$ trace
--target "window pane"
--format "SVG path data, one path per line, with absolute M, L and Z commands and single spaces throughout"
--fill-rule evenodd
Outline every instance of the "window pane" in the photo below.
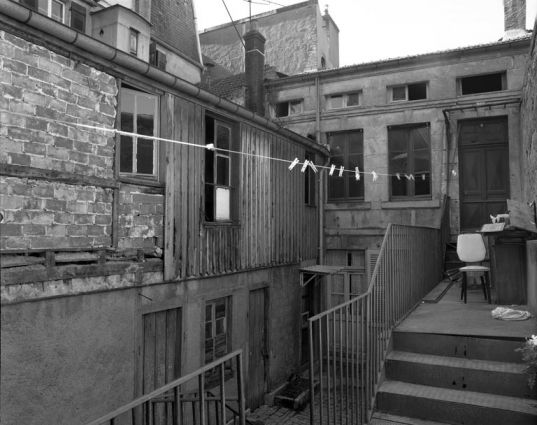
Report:
M 333 175 L 328 177 L 329 189 L 329 193 L 328 195 L 330 199 L 339 199 L 344 198 L 344 182 L 345 180 L 343 176 L 339 178 L 339 170 L 343 163 L 343 158 L 339 156 L 337 157 L 332 157 L 331 160 L 332 164 L 336 166 L 336 168 Z
M 296 114 L 301 113 L 301 108 L 302 102 L 300 101 L 293 101 L 295 102 L 290 102 L 289 107 L 289 113 L 292 114 Z
M 428 150 L 419 150 L 414 152 L 414 167 L 413 174 L 419 174 L 430 171 L 430 154 Z
M 348 142 L 349 146 L 348 153 L 351 154 L 361 154 L 363 151 L 363 140 L 362 133 L 360 132 L 355 132 L 353 133 L 348 133 Z M 351 167 L 350 163 L 348 167 Z
M 398 87 L 393 87 L 392 90 L 392 99 L 393 101 L 406 100 L 406 86 L 400 86 Z
M 408 154 L 405 152 L 401 153 L 397 152 L 395 153 L 391 153 L 390 160 L 390 173 L 393 174 L 400 173 L 404 174 L 409 172 L 408 167 Z
M 430 146 L 429 129 L 428 127 L 417 128 L 412 130 L 411 135 L 413 146 L 414 149 L 425 148 L 429 149 Z
M 425 195 L 429 195 L 431 194 L 430 173 L 422 173 L 424 174 L 416 175 L 415 178 L 415 194 L 416 196 Z M 425 179 L 422 178 L 425 177 Z
M 215 339 L 215 353 L 214 357 L 216 358 L 224 356 L 227 352 L 227 339 L 226 334 L 222 334 L 224 335 L 218 336 Z
M 359 104 L 359 93 L 352 93 L 348 95 L 347 100 L 347 107 L 354 106 L 358 106 Z
M 208 322 L 212 320 L 212 304 L 208 304 L 207 306 L 206 304 L 206 314 L 205 321 Z
M 285 117 L 289 115 L 289 103 L 287 102 L 281 102 L 283 103 L 276 104 L 275 111 L 276 117 Z
M 391 151 L 407 151 L 408 147 L 407 133 L 405 130 L 397 129 L 391 129 L 389 132 L 389 147 Z
M 409 84 L 408 87 L 408 100 L 415 100 L 426 99 L 427 97 L 426 83 L 424 81 L 423 83 Z
M 57 1 L 52 1 L 51 6 L 51 18 L 59 22 L 63 22 L 63 15 L 64 15 L 63 11 L 64 5 L 61 3 Z
M 224 334 L 226 330 L 225 319 L 226 318 L 224 318 L 216 320 L 215 335 L 219 335 Z
M 349 197 L 352 198 L 363 198 L 364 196 L 364 190 L 363 175 L 361 179 L 362 180 L 357 181 L 354 174 L 353 174 L 348 178 L 349 188 Z
M 343 97 L 342 95 L 339 95 L 335 96 L 331 96 L 330 101 L 330 108 L 334 109 L 335 108 L 339 108 L 343 107 Z
M 213 336 L 212 322 L 209 322 L 205 324 L 205 338 L 208 339 L 212 338 Z
M 205 362 L 206 364 L 212 362 L 214 359 L 214 354 L 213 356 L 214 350 L 214 344 L 213 339 L 209 339 L 205 341 Z
M 212 185 L 206 184 L 205 187 L 205 217 L 207 221 L 212 222 L 215 220 L 214 209 L 214 186 Z
M 333 156 L 336 155 L 342 155 L 346 153 L 345 149 L 347 137 L 345 133 L 341 133 L 337 134 L 331 134 L 328 139 L 330 147 L 330 150 Z
M 48 16 L 48 0 L 38 0 L 38 12 Z
M 227 186 L 229 186 L 229 158 L 227 157 L 221 156 L 217 156 L 217 184 Z
M 220 318 L 225 317 L 226 311 L 226 300 L 224 299 L 222 299 L 215 302 L 215 318 L 218 319 Z
M 154 161 L 154 142 L 151 140 L 143 139 L 139 138 L 137 148 L 137 173 L 142 174 L 153 175 L 154 173 L 153 167 Z
M 120 150 L 120 172 L 133 173 L 133 142 L 132 137 L 128 136 L 120 136 L 120 141 L 121 145 Z
M 218 125 L 217 128 L 217 132 L 216 147 L 223 149 L 229 150 L 230 142 L 230 129 L 226 127 Z
M 408 195 L 407 188 L 407 180 L 404 176 L 403 178 L 402 176 L 400 180 L 395 176 L 391 176 L 392 188 L 392 196 L 406 196 Z
M 231 220 L 230 213 L 230 190 L 223 188 L 217 188 L 216 191 L 216 212 L 215 210 L 217 220 Z
M 214 158 L 215 154 L 213 150 L 206 149 L 205 152 L 205 182 L 208 183 L 214 183 Z

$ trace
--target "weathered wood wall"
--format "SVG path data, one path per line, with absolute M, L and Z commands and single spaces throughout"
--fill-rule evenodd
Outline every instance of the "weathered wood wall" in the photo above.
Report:
M 233 224 L 205 224 L 203 218 L 203 180 L 205 149 L 170 143 L 166 148 L 166 207 L 165 242 L 165 276 L 166 280 L 211 275 L 272 265 L 280 265 L 318 257 L 317 208 L 305 205 L 304 196 L 304 175 L 298 166 L 292 170 L 287 170 L 290 163 L 245 155 L 238 155 L 240 174 L 237 200 L 239 220 Z M 204 146 L 203 132 L 204 120 L 204 110 L 202 106 L 180 98 L 169 97 L 166 102 L 168 110 L 163 114 L 164 126 L 174 139 Z M 242 122 L 238 133 L 241 152 L 292 161 L 296 156 L 303 162 L 305 150 L 282 137 Z

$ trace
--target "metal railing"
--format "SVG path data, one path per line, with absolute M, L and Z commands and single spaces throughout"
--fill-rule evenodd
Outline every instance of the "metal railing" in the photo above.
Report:
M 309 319 L 310 369 L 310 389 L 311 393 L 310 424 L 363 424 L 368 422 L 373 410 L 377 389 L 380 384 L 392 330 L 441 279 L 446 238 L 449 238 L 449 213 L 446 205 L 442 212 L 440 229 L 389 224 L 387 229 L 367 292 Z M 443 222 L 447 222 L 447 230 Z
M 242 367 L 242 350 L 238 350 L 220 358 L 216 361 L 171 382 L 154 391 L 140 397 L 124 406 L 89 423 L 89 425 L 134 423 L 148 425 L 209 425 L 213 424 L 224 425 L 231 422 L 235 425 L 246 425 L 244 390 Z M 225 368 L 235 360 L 235 374 L 237 395 L 233 396 L 226 395 L 225 374 Z M 205 389 L 206 379 L 206 373 L 215 370 L 219 377 L 214 387 L 219 389 L 216 396 Z M 236 409 L 229 406 L 230 402 L 236 403 Z M 233 412 L 231 420 L 228 415 L 229 410 Z

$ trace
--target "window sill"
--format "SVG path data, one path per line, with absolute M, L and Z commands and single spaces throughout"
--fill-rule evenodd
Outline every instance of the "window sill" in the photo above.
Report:
M 412 199 L 407 200 L 396 200 L 381 202 L 381 209 L 410 209 L 433 208 L 440 208 L 440 200 L 430 200 Z
M 339 202 L 329 201 L 325 206 L 325 211 L 355 210 L 371 210 L 371 202 L 358 201 L 347 201 Z
M 119 180 L 120 182 L 125 183 L 139 185 L 154 187 L 165 187 L 165 183 L 163 182 L 158 181 L 155 179 L 149 179 L 138 177 L 120 175 Z
M 240 227 L 242 223 L 238 222 L 205 222 L 204 221 L 203 226 L 208 227 Z

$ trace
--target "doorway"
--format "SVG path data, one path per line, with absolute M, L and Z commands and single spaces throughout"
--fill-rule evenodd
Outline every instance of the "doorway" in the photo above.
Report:
M 462 233 L 478 230 L 482 225 L 491 221 L 490 216 L 507 212 L 506 200 L 509 196 L 509 158 L 508 125 L 507 117 L 498 117 L 464 121 L 460 122 L 458 142 L 459 154 L 460 232 Z

